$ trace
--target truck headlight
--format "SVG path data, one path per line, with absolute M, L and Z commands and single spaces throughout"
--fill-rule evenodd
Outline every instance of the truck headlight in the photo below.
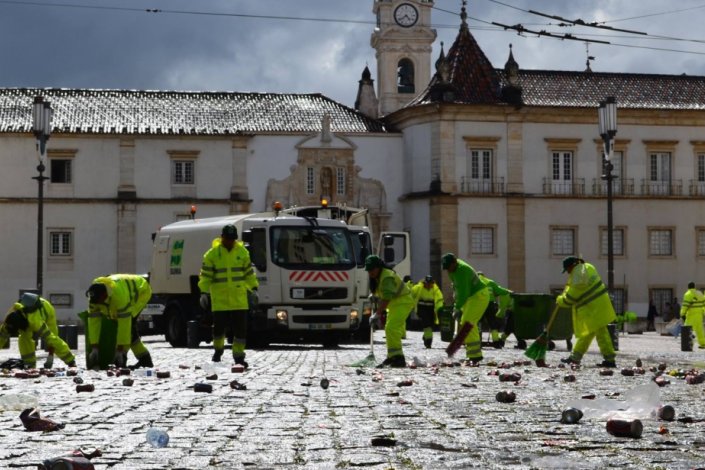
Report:
M 362 311 L 363 316 L 368 316 L 372 315 L 372 305 L 369 303 L 364 301 Z
M 288 312 L 285 310 L 277 310 L 275 315 L 278 322 L 286 323 L 288 318 Z
M 355 323 L 359 321 L 359 314 L 358 310 L 354 309 L 350 311 L 350 319 L 352 323 Z

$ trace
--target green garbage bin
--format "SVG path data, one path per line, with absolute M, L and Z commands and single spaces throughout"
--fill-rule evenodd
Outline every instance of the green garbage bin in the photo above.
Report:
M 455 321 L 453 317 L 453 307 L 446 306 L 440 309 L 438 317 L 439 317 L 439 327 L 441 335 L 441 340 L 445 342 L 450 342 L 453 340 L 455 333 Z
M 114 358 L 117 341 L 117 321 L 101 316 L 101 326 L 100 337 L 98 341 L 99 347 L 99 367 L 102 371 L 108 369 Z M 86 362 L 86 368 L 90 369 L 93 365 L 88 363 L 88 357 L 91 351 L 91 345 L 94 341 L 90 336 L 87 319 L 88 315 L 88 311 L 83 311 L 77 314 L 82 321 L 84 326 L 85 336 Z
M 513 297 L 514 333 L 519 340 L 528 340 L 537 338 L 545 328 L 555 307 L 554 295 L 546 294 L 513 293 Z M 550 339 L 554 339 L 570 341 L 573 335 L 572 315 L 570 309 L 562 308 L 558 311 L 549 333 Z

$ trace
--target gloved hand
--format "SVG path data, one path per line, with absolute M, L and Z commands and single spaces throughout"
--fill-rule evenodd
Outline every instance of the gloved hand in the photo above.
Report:
M 453 313 L 453 317 L 456 322 L 460 320 L 462 316 L 462 310 L 458 309 L 455 309 Z
M 496 318 L 500 319 L 504 319 L 506 311 L 503 309 L 499 309 L 497 313 L 496 314 Z
M 123 347 L 118 346 L 116 350 L 113 362 L 114 363 L 116 367 L 121 368 L 125 367 L 126 365 L 127 360 L 126 353 L 122 348 Z
M 88 368 L 95 369 L 97 369 L 96 370 L 100 368 L 99 359 L 99 351 L 98 346 L 93 346 L 91 351 L 88 356 L 87 360 L 87 364 Z
M 209 311 L 210 310 L 211 302 L 210 295 L 206 293 L 202 293 L 199 300 L 200 307 L 205 311 Z
M 564 295 L 560 294 L 556 299 L 556 304 L 560 306 L 560 307 L 564 307 L 565 305 L 565 300 Z
M 256 306 L 258 303 L 258 292 L 256 288 L 249 291 L 248 296 L 248 301 L 251 306 Z
M 686 320 L 686 316 L 682 316 L 680 317 L 682 321 L 685 321 Z
M 47 357 L 43 365 L 44 369 L 52 369 L 53 366 L 54 356 L 51 352 Z

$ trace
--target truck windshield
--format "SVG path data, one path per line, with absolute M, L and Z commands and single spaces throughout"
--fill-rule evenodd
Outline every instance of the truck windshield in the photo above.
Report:
M 272 227 L 271 232 L 272 260 L 275 264 L 283 267 L 343 269 L 349 269 L 356 265 L 350 239 L 347 230 L 343 228 L 301 226 L 303 227 L 288 226 L 286 227 Z

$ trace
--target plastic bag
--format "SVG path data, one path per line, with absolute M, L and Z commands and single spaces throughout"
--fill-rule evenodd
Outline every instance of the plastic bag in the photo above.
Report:
M 669 322 L 666 326 L 666 331 L 670 334 L 675 337 L 679 337 L 683 323 L 681 319 L 674 319 Z

